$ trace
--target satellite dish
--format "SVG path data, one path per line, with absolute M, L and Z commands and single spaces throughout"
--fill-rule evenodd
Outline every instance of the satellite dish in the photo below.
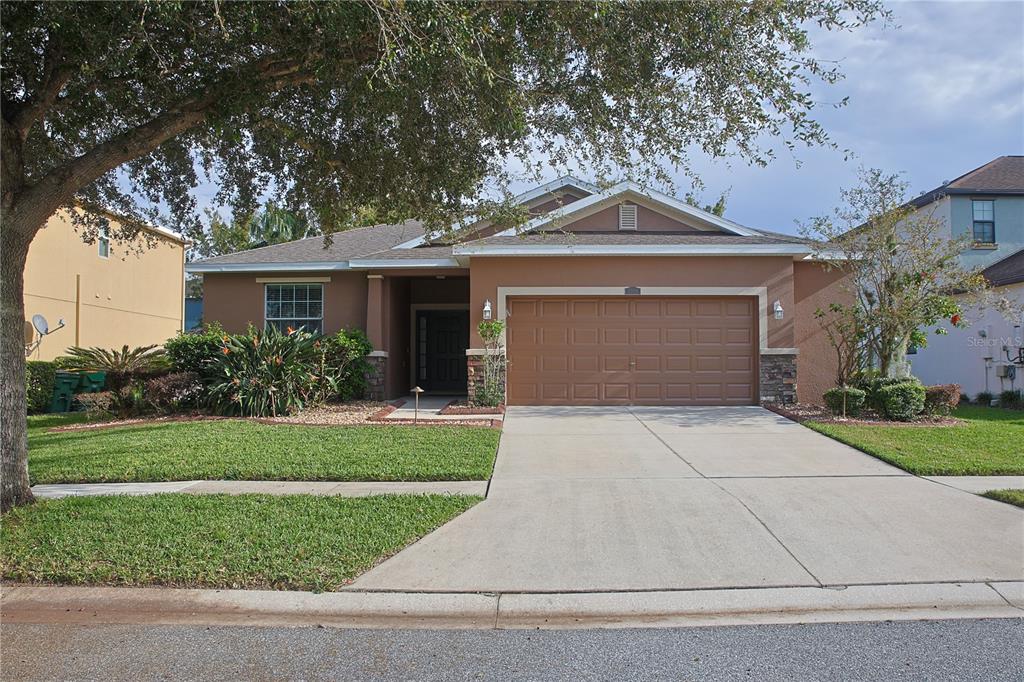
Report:
M 44 316 L 35 313 L 32 318 L 32 325 L 40 335 L 44 336 L 49 333 L 48 323 Z
M 35 338 L 35 332 L 32 324 L 28 321 L 24 319 L 24 342 L 26 346 L 33 345 Z

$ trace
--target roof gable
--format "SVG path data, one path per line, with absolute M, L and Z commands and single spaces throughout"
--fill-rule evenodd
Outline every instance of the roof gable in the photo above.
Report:
M 696 231 L 710 231 L 745 236 L 753 236 L 760 233 L 690 205 L 671 196 L 642 186 L 631 181 L 625 181 L 535 218 L 521 228 L 512 228 L 498 232 L 496 236 L 510 236 L 518 234 L 555 229 L 581 220 L 624 202 L 635 203 L 674 220 Z

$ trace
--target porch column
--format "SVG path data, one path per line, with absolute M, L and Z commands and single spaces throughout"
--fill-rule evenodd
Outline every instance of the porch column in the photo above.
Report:
M 366 328 L 368 338 L 375 351 L 383 350 L 385 345 L 384 332 L 384 280 L 383 275 L 375 274 L 367 274 L 368 282 Z

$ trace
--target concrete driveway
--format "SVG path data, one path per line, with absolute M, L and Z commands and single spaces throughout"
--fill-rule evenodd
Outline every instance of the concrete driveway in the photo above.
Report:
M 509 407 L 488 499 L 361 577 L 351 589 L 510 592 L 606 591 L 926 582 L 1014 581 L 1024 579 L 1024 513 L 1012 507 L 911 475 L 760 408 L 591 408 Z

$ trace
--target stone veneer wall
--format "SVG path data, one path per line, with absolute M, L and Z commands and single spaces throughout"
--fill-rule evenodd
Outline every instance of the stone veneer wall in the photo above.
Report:
M 484 355 L 467 355 L 467 384 L 468 402 L 474 404 L 477 390 L 483 386 L 484 376 Z M 504 358 L 502 355 L 502 370 L 500 376 L 503 387 L 505 380 L 505 371 Z
M 790 404 L 796 402 L 797 384 L 797 367 L 795 354 L 761 354 L 760 359 L 760 403 Z
M 368 387 L 367 394 L 367 398 L 371 400 L 383 400 L 386 398 L 385 379 L 385 374 L 388 357 L 385 356 L 371 356 L 365 358 L 371 369 L 367 372 L 366 377 Z

